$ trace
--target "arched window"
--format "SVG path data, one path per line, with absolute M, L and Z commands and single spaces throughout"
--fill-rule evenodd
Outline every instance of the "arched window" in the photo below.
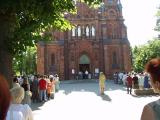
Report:
M 106 35 L 107 31 L 106 24 L 102 24 L 101 27 L 102 33 L 101 31 L 102 35 L 101 33 L 103 39 L 104 39 L 108 36 Z
M 113 26 L 114 25 L 110 24 L 108 26 L 108 38 L 111 39 L 113 38 Z
M 108 0 L 108 3 L 111 4 L 113 3 L 113 0 Z
M 87 25 L 86 30 L 86 35 L 88 38 L 89 34 L 89 27 Z
M 115 25 L 113 25 L 112 34 L 112 38 L 116 38 L 117 32 L 116 34 L 117 29 Z
M 113 52 L 112 59 L 112 68 L 116 68 L 114 69 L 118 68 L 117 57 L 117 56 L 116 52 Z
M 113 54 L 113 64 L 117 64 L 117 56 L 115 51 Z
M 51 55 L 51 65 L 55 65 L 55 54 L 53 52 Z
M 116 18 L 116 12 L 114 10 L 110 10 L 109 13 L 109 17 L 112 18 Z
M 82 36 L 81 35 L 81 28 L 82 27 L 78 26 L 78 37 Z
M 91 36 L 94 37 L 95 35 L 95 29 L 93 25 L 91 28 Z
M 76 33 L 76 29 L 74 28 L 72 28 L 72 36 L 75 37 Z
M 84 54 L 84 56 L 83 54 L 80 58 L 80 64 L 90 64 L 90 60 L 88 56 Z

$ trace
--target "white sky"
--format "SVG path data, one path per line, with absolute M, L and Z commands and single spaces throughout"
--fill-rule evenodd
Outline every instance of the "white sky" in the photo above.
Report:
M 130 42 L 131 46 L 139 45 L 144 44 L 149 40 L 150 40 L 154 37 L 157 37 L 157 35 L 155 31 L 153 30 L 156 24 L 156 19 L 155 15 L 157 11 L 157 9 L 160 4 L 160 0 L 121 0 L 121 1 L 123 8 L 123 16 L 125 20 L 125 24 L 127 27 L 128 38 Z

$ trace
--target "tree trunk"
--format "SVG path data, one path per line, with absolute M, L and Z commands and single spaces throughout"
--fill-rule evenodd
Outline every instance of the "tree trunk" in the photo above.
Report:
M 15 17 L 14 18 L 13 14 L 5 13 L 6 14 L 0 13 L 0 74 L 4 76 L 7 80 L 11 88 L 12 86 L 12 80 L 13 76 L 12 67 L 12 55 L 9 53 L 8 48 L 11 46 L 8 46 L 8 42 L 9 44 L 11 40 L 10 41 L 11 36 L 13 36 L 14 27 L 15 23 L 14 25 Z
M 7 80 L 11 88 L 12 86 L 12 81 L 13 77 L 11 76 L 13 76 L 12 67 L 12 56 L 7 52 L 1 49 L 0 50 L 0 74 L 4 76 Z

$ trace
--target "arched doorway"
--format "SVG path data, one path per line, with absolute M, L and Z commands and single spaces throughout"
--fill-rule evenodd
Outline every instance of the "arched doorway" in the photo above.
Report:
M 80 57 L 79 62 L 79 73 L 80 71 L 82 75 L 81 78 L 86 79 L 88 78 L 88 75 L 85 75 L 86 70 L 87 71 L 89 75 L 90 69 L 90 60 L 88 56 L 84 54 Z

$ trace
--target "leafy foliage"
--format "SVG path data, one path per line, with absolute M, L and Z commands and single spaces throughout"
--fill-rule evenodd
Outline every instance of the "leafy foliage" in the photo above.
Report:
M 135 46 L 132 51 L 133 55 L 133 67 L 134 71 L 138 72 L 142 72 L 144 69 L 145 64 L 151 59 L 154 58 L 160 57 L 160 51 L 159 53 L 160 49 L 160 40 L 158 39 L 154 39 L 156 40 L 149 41 L 146 45 L 138 46 L 140 47 Z
M 140 46 L 137 47 L 136 45 L 132 50 L 133 58 L 133 67 L 134 71 L 138 72 L 142 72 L 144 69 L 145 64 L 151 59 L 154 58 L 160 57 L 160 34 L 158 38 L 154 38 L 154 39 L 150 41 L 149 40 L 147 44 Z M 157 20 L 155 30 L 159 32 L 160 32 L 160 8 L 159 6 L 156 16 L 157 16 Z
M 28 47 L 32 47 L 40 40 L 50 40 L 51 38 L 51 34 L 43 34 L 44 32 L 54 30 L 52 29 L 65 30 L 71 29 L 72 26 L 69 21 L 64 18 L 65 13 L 76 13 L 76 8 L 75 4 L 73 0 L 1 0 L 0 3 L 0 51 L 2 51 L 9 56 L 13 56 L 14 57 L 13 64 L 14 71 L 21 71 L 22 74 L 23 70 L 26 73 L 30 73 L 29 66 L 25 67 L 24 62 L 27 66 L 28 65 L 29 59 L 28 51 Z M 101 0 L 78 0 L 81 1 L 86 2 L 88 5 L 92 6 L 101 2 Z M 4 67 L 2 71 L 1 73 L 6 73 L 5 76 L 8 77 L 7 73 L 4 69 L 7 69 L 8 66 L 2 66 Z M 1 61 L 2 56 L 0 60 Z
M 51 29 L 55 29 L 66 30 L 71 28 L 69 21 L 67 21 L 64 17 L 64 13 L 68 12 L 69 13 L 74 13 L 76 12 L 76 8 L 74 3 L 73 0 L 4 0 L 6 1 L 2 0 L 0 2 L 0 18 L 5 17 L 7 16 L 9 20 L 7 21 L 4 20 L 5 23 L 10 25 L 8 26 L 7 27 L 9 32 L 7 34 L 7 39 L 5 40 L 5 44 L 6 48 L 10 53 L 15 54 L 19 54 L 26 50 L 27 46 L 33 46 L 37 41 L 42 39 L 46 41 L 46 38 L 42 38 L 41 32 L 42 33 Z M 80 0 L 90 5 L 98 4 L 102 0 Z
M 36 56 L 37 51 L 36 46 L 32 47 L 27 47 L 27 48 L 26 52 L 22 52 L 22 53 L 15 56 L 13 60 L 13 70 L 16 75 L 21 75 L 32 74 L 36 74 L 36 58 L 37 54 Z

